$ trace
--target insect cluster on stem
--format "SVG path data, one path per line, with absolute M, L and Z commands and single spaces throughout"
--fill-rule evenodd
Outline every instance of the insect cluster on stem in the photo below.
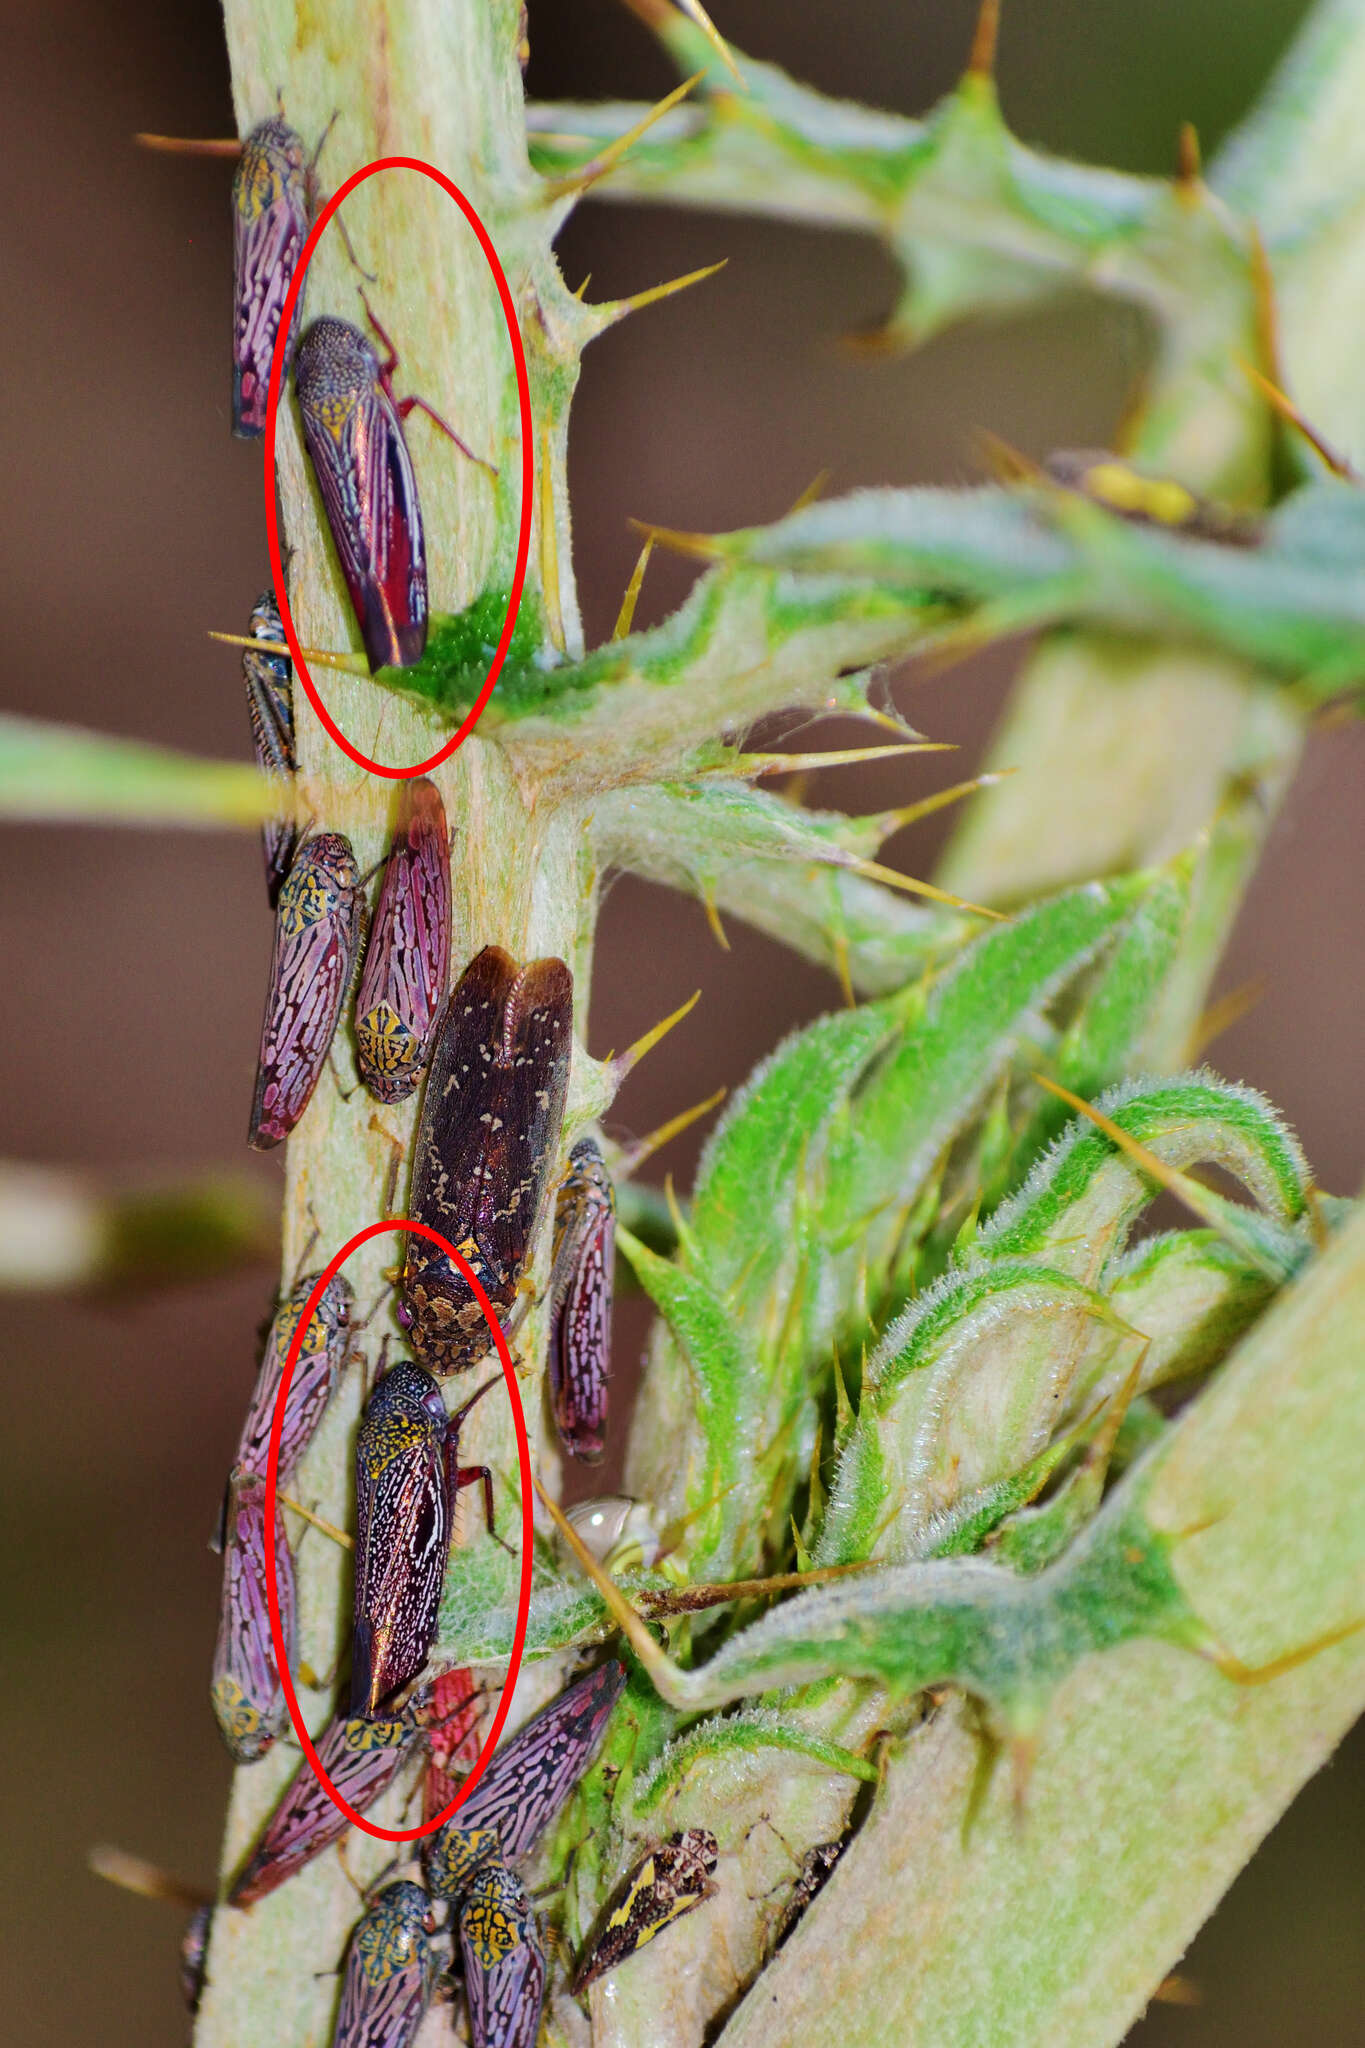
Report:
M 503 1334 L 514 1332 L 528 1303 L 528 1265 L 552 1209 L 554 1230 L 549 1294 L 551 1402 L 563 1447 L 589 1461 L 604 1450 L 616 1199 L 597 1141 L 582 1137 L 564 1163 L 561 1142 L 573 1045 L 573 975 L 557 957 L 520 962 L 498 945 L 484 945 L 451 984 L 451 837 L 439 788 L 424 776 L 402 779 L 373 904 L 351 840 L 318 816 L 300 818 L 293 673 L 274 592 L 253 607 L 242 662 L 255 755 L 278 791 L 278 812 L 262 830 L 274 939 L 248 1136 L 255 1149 L 277 1147 L 301 1121 L 330 1062 L 353 994 L 355 1062 L 366 1094 L 390 1108 L 424 1088 L 413 1141 L 409 1216 L 453 1245 L 481 1285 Z M 465 1271 L 436 1244 L 411 1231 L 399 1277 L 398 1317 L 415 1357 L 396 1360 L 371 1387 L 354 1445 L 354 1617 L 346 1691 L 315 1742 L 324 1778 L 302 1763 L 230 1885 L 225 1909 L 249 1912 L 340 1839 L 347 1824 L 327 1785 L 361 1814 L 425 1763 L 425 1810 L 438 1815 L 459 1789 L 449 1771 L 468 1749 L 482 1698 L 468 1671 L 428 1671 L 460 1490 L 481 1486 L 486 1528 L 495 1534 L 491 1470 L 460 1463 L 460 1427 L 500 1375 L 448 1413 L 442 1380 L 478 1366 L 493 1338 Z M 533 2048 L 548 1972 L 535 1909 L 514 1867 L 534 1849 L 597 1755 L 627 1674 L 614 1659 L 587 1671 L 495 1754 L 459 1815 L 427 1840 L 420 1875 L 387 1883 L 371 1897 L 348 1943 L 334 2039 L 338 2048 L 403 2048 L 416 2031 L 444 1968 L 458 1968 L 478 2048 Z M 425 528 L 404 421 L 424 400 L 394 396 L 395 350 L 365 303 L 382 355 L 358 326 L 329 313 L 303 324 L 301 290 L 283 348 L 327 522 L 372 670 L 421 660 L 428 614 Z M 287 1357 L 296 1349 L 276 1454 L 275 1483 L 292 1482 L 350 1359 L 355 1304 L 347 1281 L 333 1275 L 304 1320 L 317 1275 L 299 1278 L 274 1314 L 227 1485 L 219 1538 L 225 1569 L 211 1697 L 225 1740 L 239 1764 L 260 1760 L 288 1720 L 268 1610 L 266 1559 L 270 1449 Z M 280 114 L 254 127 L 242 146 L 232 194 L 234 235 L 233 428 L 243 438 L 262 434 L 282 312 L 316 208 L 313 160 Z M 273 1513 L 274 1574 L 283 1649 L 293 1656 L 296 1570 L 280 1497 Z M 194 1927 L 194 1996 L 213 1975 L 208 1916 Z

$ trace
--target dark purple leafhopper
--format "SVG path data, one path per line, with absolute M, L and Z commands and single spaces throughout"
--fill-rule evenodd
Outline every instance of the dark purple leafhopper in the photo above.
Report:
M 615 1203 L 612 1183 L 596 1141 L 587 1137 L 575 1145 L 556 1198 L 554 1254 L 550 1286 L 551 1314 L 548 1357 L 551 1400 L 561 1443 L 574 1458 L 594 1463 L 603 1456 L 610 1370 L 614 1256 Z
M 254 1149 L 268 1150 L 287 1136 L 304 1112 L 325 1061 L 352 975 L 364 920 L 358 870 L 349 839 L 326 832 L 312 837 L 300 847 L 278 899 L 274 948 L 248 1139 Z
M 382 365 L 372 345 L 356 326 L 330 315 L 311 323 L 298 349 L 296 384 L 306 444 L 371 668 L 411 666 L 422 658 L 427 639 L 428 607 L 424 531 L 414 470 L 403 430 L 402 414 L 390 385 L 391 365 Z
M 546 1960 L 530 1899 L 516 1878 L 502 1864 L 491 1863 L 474 1874 L 465 1893 L 458 1915 L 459 1943 L 473 2048 L 536 2048 L 546 1982 Z
M 488 1530 L 493 1528 L 491 1475 L 486 1467 L 459 1467 L 458 1432 L 470 1409 L 502 1376 L 490 1380 L 456 1413 L 448 1417 L 437 1381 L 420 1366 L 403 1360 L 382 1377 L 369 1401 L 356 1444 L 357 1516 L 350 1716 L 375 1720 L 397 1693 L 421 1672 L 434 1636 L 451 1537 L 454 1499 L 461 1487 L 482 1482 Z
M 352 1288 L 337 1274 L 328 1283 L 313 1312 L 303 1338 L 291 1382 L 280 1446 L 277 1477 L 282 1484 L 292 1473 L 315 1432 L 346 1361 L 353 1301 Z M 266 1477 L 269 1444 L 284 1361 L 317 1274 L 300 1279 L 273 1319 L 238 1448 L 236 1468 Z
M 437 1036 L 418 1125 L 410 1202 L 411 1217 L 441 1233 L 466 1256 L 506 1329 L 556 1163 L 572 1049 L 572 975 L 563 961 L 552 957 L 520 965 L 500 948 L 489 946 L 474 958 L 449 999 Z M 482 1311 L 463 1275 L 438 1245 L 412 1235 L 407 1242 L 399 1316 L 418 1355 L 435 1373 L 446 1374 L 473 1367 L 492 1346 Z
M 398 820 L 370 929 L 355 1010 L 355 1030 L 360 1071 L 370 1092 L 383 1103 L 404 1100 L 418 1085 L 447 993 L 450 961 L 451 879 L 446 816 L 438 788 L 424 777 L 402 783 Z
M 269 1894 L 343 1835 L 350 1824 L 328 1794 L 308 1760 L 303 1761 L 228 1897 L 228 1904 L 242 1908 Z M 395 1779 L 422 1739 L 422 1732 L 414 1720 L 353 1720 L 339 1715 L 330 1721 L 317 1743 L 319 1760 L 339 1793 L 359 1812 L 366 1812 Z
M 261 122 L 245 138 L 232 188 L 234 254 L 233 432 L 248 439 L 264 434 L 271 363 L 283 307 L 309 227 L 311 171 L 302 139 L 278 117 Z M 281 387 L 284 391 L 304 300 L 300 291 L 287 345 Z
M 279 783 L 292 810 L 292 782 L 295 769 L 292 664 L 287 656 L 247 648 L 242 661 L 257 766 Z M 262 825 L 262 838 L 269 899 L 273 908 L 292 861 L 299 834 L 291 816 L 285 815 Z M 278 643 L 283 640 L 283 627 L 273 593 L 268 591 L 259 598 L 249 620 L 251 635 L 259 640 Z
M 350 1940 L 332 2048 L 410 2048 L 435 1990 L 437 1963 L 431 1939 L 431 1903 L 419 1884 L 400 1882 L 385 1887 L 368 1905 Z
M 234 1471 L 229 1481 L 224 1527 L 224 1568 L 219 1628 L 212 1673 L 211 1700 L 225 1742 L 237 1763 L 257 1762 L 273 1745 L 288 1717 L 269 1624 L 265 1570 L 265 1481 L 255 1473 Z M 285 1642 L 292 1648 L 296 1605 L 293 1560 L 283 1528 L 283 1516 L 275 1517 L 275 1558 L 280 1617 Z

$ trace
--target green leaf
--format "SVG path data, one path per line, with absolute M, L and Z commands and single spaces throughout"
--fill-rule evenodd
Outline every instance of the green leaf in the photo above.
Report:
M 928 989 L 921 1016 L 904 1033 L 855 1098 L 843 1128 L 831 1142 L 831 1160 L 825 1196 L 825 1228 L 830 1239 L 858 1237 L 860 1256 L 875 1269 L 892 1254 L 905 1218 L 938 1154 L 978 1109 L 1038 1015 L 1095 956 L 1151 885 L 1150 875 L 1071 890 L 979 936 Z

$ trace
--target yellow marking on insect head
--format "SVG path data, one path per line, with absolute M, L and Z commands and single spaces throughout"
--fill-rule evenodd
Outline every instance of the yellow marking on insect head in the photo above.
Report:
M 262 1728 L 263 1717 L 259 1709 L 248 1700 L 239 1683 L 228 1673 L 214 1681 L 212 1689 L 212 1704 L 221 1726 L 236 1740 L 244 1741 L 258 1734 Z
M 414 1064 L 419 1050 L 418 1039 L 386 1000 L 382 999 L 375 1007 L 356 1023 L 356 1035 L 359 1046 L 367 1061 L 380 1073 L 390 1075 L 402 1073 Z

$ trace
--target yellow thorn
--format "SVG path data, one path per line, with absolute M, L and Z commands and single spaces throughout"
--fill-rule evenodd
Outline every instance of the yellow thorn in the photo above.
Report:
M 974 449 L 981 466 L 1000 481 L 1008 483 L 1045 481 L 1045 472 L 1041 466 L 1000 436 L 988 429 L 977 429 L 973 436 Z
M 983 789 L 994 786 L 1016 772 L 1012 767 L 986 772 L 935 793 L 915 803 L 886 812 L 882 815 L 889 821 L 885 836 L 890 837 L 893 832 Z
M 1195 1980 L 1181 1973 L 1172 1973 L 1162 1980 L 1152 1995 L 1154 2002 L 1189 2008 L 1200 2007 L 1204 2003 L 1202 1987 Z
M 721 921 L 713 893 L 708 885 L 703 894 L 702 901 L 707 921 L 714 937 L 722 950 L 730 951 L 728 939 Z
M 665 1197 L 676 1236 L 680 1244 L 687 1244 L 690 1235 L 678 1201 L 672 1175 L 670 1172 L 665 1177 L 664 1189 Z
M 530 132 L 533 144 L 568 151 L 591 149 L 600 138 L 588 134 L 533 125 Z M 543 114 L 545 110 L 543 106 L 539 111 Z
M 647 289 L 621 300 L 604 302 L 596 309 L 604 316 L 611 316 L 603 324 L 609 324 L 682 291 L 716 274 L 727 266 L 730 259 L 726 258 L 676 278 Z
M 546 183 L 546 196 L 552 200 L 581 195 L 611 171 L 634 143 L 691 92 L 704 76 L 705 72 L 696 72 L 649 110 L 632 128 L 614 140 L 594 158 L 568 178 Z
M 791 772 L 804 772 L 928 752 L 956 750 L 956 743 L 943 743 L 918 740 L 856 749 L 803 753 L 736 753 L 729 760 L 703 772 L 736 776 L 746 779 Z
M 623 1147 L 616 1162 L 616 1171 L 619 1178 L 630 1178 L 644 1162 L 694 1123 L 718 1107 L 725 1097 L 727 1089 L 722 1087 L 703 1101 L 679 1113 L 632 1145 Z
M 635 1651 L 655 1686 L 666 1699 L 670 1698 L 670 1683 L 676 1675 L 676 1668 L 655 1641 L 639 1615 L 585 1547 L 578 1533 L 533 1471 L 532 1483 L 539 1498 L 555 1525 L 559 1535 L 603 1600 Z
M 300 649 L 309 665 L 316 663 L 369 679 L 371 672 L 365 657 L 359 654 L 326 650 L 305 646 Z M 291 650 L 286 642 L 267 641 L 248 635 L 209 630 L 207 637 L 223 644 L 291 658 Z
M 542 591 L 547 623 L 553 643 L 561 653 L 565 651 L 565 637 L 560 597 L 553 483 L 553 457 L 550 429 L 544 427 L 541 438 L 541 454 L 540 559 Z
M 580 285 L 572 294 L 580 303 L 584 301 L 586 292 L 591 279 L 591 273 L 587 273 L 584 277 Z
M 974 33 L 973 42 L 967 68 L 968 75 L 989 80 L 994 76 L 1000 26 L 1000 0 L 982 0 Z
M 865 702 L 861 709 L 847 711 L 844 706 L 830 703 L 830 710 L 871 723 L 875 726 L 895 733 L 903 737 L 908 736 L 917 740 L 920 736 L 900 715 L 881 710 Z
M 1142 1376 L 1152 1341 L 1133 1328 L 1129 1333 L 1141 1346 L 1129 1373 L 1112 1398 L 1100 1410 L 1100 1424 L 1085 1450 L 1083 1463 L 1103 1478 L 1107 1473 L 1112 1454 L 1129 1407 L 1140 1390 Z M 1094 1419 L 1093 1415 L 1085 1418 L 1081 1430 L 1088 1428 Z M 1040 1475 L 1038 1491 L 1046 1484 L 1046 1479 Z M 1105 1316 L 1101 1320 L 1107 1324 L 1109 1319 Z
M 1197 130 L 1191 122 L 1186 121 L 1181 124 L 1178 137 L 1176 180 L 1184 195 L 1189 197 L 1201 181 L 1202 167 L 1202 154 Z
M 1322 1205 L 1322 1191 L 1311 1182 L 1306 1190 L 1308 1219 L 1315 1249 L 1319 1252 L 1325 1251 L 1330 1241 L 1330 1230 Z
M 823 494 L 831 479 L 832 471 L 822 468 L 793 502 L 784 516 L 789 517 L 817 501 Z
M 1278 315 L 1273 274 L 1266 245 L 1257 225 L 1253 221 L 1249 228 L 1249 248 L 1258 359 L 1278 386 L 1282 381 Z
M 1333 449 L 1310 423 L 1287 394 L 1252 365 L 1239 356 L 1235 358 L 1242 371 L 1253 383 L 1276 412 L 1305 439 L 1332 473 L 1346 480 L 1360 482 L 1360 477 L 1349 460 Z
M 904 875 L 880 863 L 861 859 L 836 864 L 846 865 L 854 872 L 865 878 L 879 881 L 904 892 L 925 897 L 978 916 L 999 922 L 1010 922 L 1004 914 L 984 906 L 977 905 L 925 882 Z
M 217 139 L 183 138 L 140 132 L 133 135 L 135 144 L 148 150 L 165 153 L 198 155 L 222 158 L 237 158 L 241 153 L 242 145 L 239 139 Z
M 742 90 L 748 92 L 748 87 L 727 44 L 698 0 L 677 0 L 678 5 L 704 34 L 725 66 L 731 73 Z
M 278 1490 L 277 1497 L 280 1504 L 298 1515 L 346 1550 L 354 1550 L 354 1538 L 344 1531 L 320 1517 L 294 1498 Z
M 639 1595 L 646 1612 L 652 1617 L 660 1618 L 786 1591 L 800 1591 L 814 1584 L 824 1583 L 878 1568 L 878 1561 L 870 1559 L 753 1579 L 719 1583 L 691 1582 L 675 1590 L 645 1590 Z
M 686 556 L 708 560 L 720 559 L 724 551 L 717 545 L 716 536 L 667 528 L 632 518 L 627 523 L 631 528 L 673 552 Z
M 194 1908 L 212 1904 L 213 1893 L 178 1879 L 152 1863 L 112 1845 L 101 1844 L 91 1848 L 87 1855 L 88 1866 L 93 1873 L 124 1889 L 142 1896 Z
M 832 934 L 831 944 L 834 957 L 834 969 L 846 1007 L 852 1009 L 857 1007 L 857 1000 L 851 979 L 849 950 L 846 936 L 843 931 L 837 931 Z
M 1256 977 L 1236 987 L 1206 1007 L 1192 1029 L 1184 1052 L 1182 1064 L 1195 1065 L 1212 1042 L 1261 1002 L 1268 985 L 1263 977 Z
M 1365 1629 L 1365 1616 L 1328 1631 L 1295 1650 L 1259 1666 L 1248 1667 L 1230 1651 L 1215 1643 L 1200 1652 L 1226 1677 L 1236 1684 L 1251 1687 L 1270 1682 Z
M 654 545 L 653 537 L 649 536 L 646 540 L 625 590 L 611 637 L 614 642 L 623 639 L 630 633 L 641 588 Z
M 672 1013 L 637 1040 L 623 1054 L 608 1061 L 615 1071 L 618 1085 L 640 1060 L 661 1041 L 664 1036 L 690 1013 L 700 999 L 701 990 L 698 990 Z

